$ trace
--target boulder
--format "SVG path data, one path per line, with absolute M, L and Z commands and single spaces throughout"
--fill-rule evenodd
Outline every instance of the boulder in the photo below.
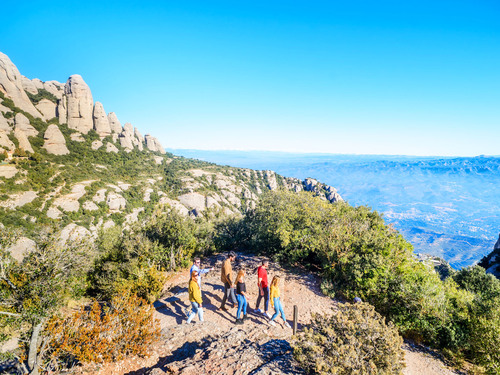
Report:
M 62 155 L 69 154 L 69 150 L 66 146 L 66 142 L 64 137 L 58 126 L 54 124 L 48 125 L 48 127 L 44 135 L 44 139 L 45 141 L 43 146 L 47 151 L 49 153 L 57 155 Z
M 31 136 L 38 136 L 38 132 L 30 123 L 29 119 L 21 113 L 17 113 L 15 117 L 15 126 L 16 130 L 19 130 L 24 132 L 28 137 Z
M 100 102 L 96 102 L 94 108 L 93 114 L 94 128 L 95 130 L 101 138 L 111 135 L 111 129 L 109 121 L 105 111 L 104 110 L 103 106 Z
M 65 87 L 64 92 L 67 98 L 67 124 L 69 128 L 77 130 L 86 135 L 93 127 L 93 100 L 91 92 L 89 88 L 80 75 L 73 75 L 68 78 Z
M 123 130 L 121 124 L 116 115 L 114 112 L 110 112 L 108 115 L 108 119 L 111 130 L 114 133 L 121 133 Z
M 15 105 L 21 109 L 35 117 L 41 117 L 41 115 L 34 106 L 28 97 L 23 87 L 23 79 L 18 69 L 11 61 L 8 56 L 0 52 L 0 90 L 5 93 L 8 98 L 12 99 Z
M 42 99 L 36 106 L 37 110 L 43 115 L 44 119 L 49 120 L 54 118 L 57 117 L 57 104 L 47 99 Z
M 106 145 L 106 150 L 107 152 L 111 152 L 118 153 L 118 148 L 111 143 L 108 142 Z

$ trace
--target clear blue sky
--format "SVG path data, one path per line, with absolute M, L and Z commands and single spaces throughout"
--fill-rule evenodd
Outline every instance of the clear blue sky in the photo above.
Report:
M 500 155 L 500 3 L 496 1 L 228 1 L 45 1 L 8 1 L 1 4 L 0 47 L 27 77 L 64 82 L 70 74 L 80 73 L 91 88 L 95 100 L 102 102 L 106 111 L 115 111 L 122 123 L 130 122 L 143 132 L 157 136 L 166 148 L 224 149 L 373 154 L 452 155 Z

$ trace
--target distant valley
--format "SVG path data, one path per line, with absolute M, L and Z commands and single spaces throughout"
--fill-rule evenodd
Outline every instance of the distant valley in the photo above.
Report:
M 300 154 L 272 152 L 263 152 L 183 150 L 169 150 L 179 155 L 232 166 L 265 170 L 270 169 L 280 174 L 302 179 L 308 177 L 314 178 L 336 187 L 342 197 L 354 205 L 367 205 L 384 214 L 387 221 L 392 224 L 414 245 L 415 251 L 439 256 L 450 262 L 454 268 L 472 265 L 491 252 L 500 232 L 500 157 L 448 158 L 434 157 L 380 156 L 354 155 Z

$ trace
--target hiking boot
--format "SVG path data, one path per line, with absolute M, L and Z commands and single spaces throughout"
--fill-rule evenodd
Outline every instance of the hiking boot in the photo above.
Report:
M 218 308 L 220 309 L 218 310 L 225 311 L 227 312 L 228 311 L 226 307 L 222 306 Z
M 284 324 L 286 326 L 284 327 L 291 328 L 291 326 L 290 325 L 286 320 Z
M 266 311 L 264 314 L 266 316 L 267 316 L 270 320 L 272 316 Z
M 254 312 L 259 313 L 261 313 L 262 315 L 263 312 L 260 308 L 258 309 L 254 309 Z
M 248 315 L 246 314 L 245 314 L 242 319 L 244 321 L 248 319 Z
M 244 324 L 243 320 L 241 319 L 236 319 L 235 325 L 236 323 L 236 325 L 240 325 Z
M 276 323 L 275 322 L 271 320 L 270 322 L 269 320 L 269 325 L 274 326 L 272 327 L 276 326 Z

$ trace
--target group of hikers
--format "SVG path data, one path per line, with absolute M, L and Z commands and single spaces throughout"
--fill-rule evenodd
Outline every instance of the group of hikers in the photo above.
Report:
M 245 269 L 243 268 L 238 271 L 235 280 L 233 277 L 232 262 L 236 261 L 236 255 L 232 250 L 223 262 L 221 270 L 221 280 L 224 284 L 224 295 L 219 310 L 228 311 L 225 306 L 228 299 L 230 299 L 234 307 L 237 306 L 236 319 L 235 324 L 243 324 L 248 318 L 247 312 L 248 306 L 247 291 L 245 281 Z M 268 278 L 267 270 L 270 263 L 266 260 L 262 260 L 261 264 L 257 269 L 257 273 L 259 293 L 257 298 L 255 312 L 263 315 L 267 317 L 271 326 L 276 326 L 275 319 L 281 314 L 285 327 L 291 328 L 286 319 L 282 304 L 280 300 L 280 290 L 279 285 L 281 279 L 275 275 L 269 285 Z M 196 257 L 190 270 L 189 293 L 189 299 L 193 310 L 185 314 L 188 315 L 187 323 L 190 323 L 197 314 L 200 322 L 203 322 L 203 305 L 201 289 L 201 275 L 214 270 L 214 268 L 209 268 L 201 269 L 201 259 Z M 268 311 L 270 303 L 276 312 L 271 316 Z M 263 306 L 264 310 L 259 309 L 261 301 L 264 300 Z

